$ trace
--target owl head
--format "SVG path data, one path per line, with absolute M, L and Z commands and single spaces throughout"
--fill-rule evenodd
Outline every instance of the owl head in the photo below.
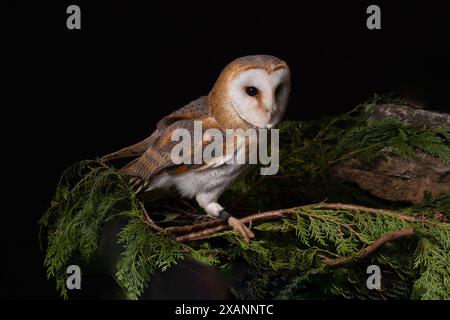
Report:
M 224 128 L 248 127 L 265 128 L 272 128 L 278 124 L 283 117 L 288 101 L 290 89 L 290 72 L 289 68 L 285 62 L 275 57 L 267 55 L 255 55 L 242 57 L 235 60 L 226 66 L 221 73 L 209 95 L 210 112 Z

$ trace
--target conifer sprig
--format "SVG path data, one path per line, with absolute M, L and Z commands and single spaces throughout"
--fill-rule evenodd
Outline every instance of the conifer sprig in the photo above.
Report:
M 257 238 L 246 244 L 238 234 L 224 230 L 205 239 L 181 243 L 168 231 L 157 231 L 148 224 L 142 204 L 146 199 L 136 197 L 125 178 L 116 169 L 97 160 L 81 161 L 63 172 L 50 208 L 41 219 L 41 239 L 46 250 L 45 263 L 48 278 L 55 278 L 58 290 L 65 299 L 69 296 L 65 286 L 66 268 L 73 260 L 89 263 L 95 255 L 105 222 L 120 216 L 129 219 L 117 237 L 123 249 L 115 277 L 129 299 L 138 299 L 156 271 L 168 269 L 182 259 L 189 258 L 227 270 L 237 261 L 246 261 L 250 270 L 241 285 L 231 288 L 235 296 L 244 299 L 276 298 L 281 299 L 330 298 L 336 297 L 372 299 L 448 299 L 450 295 L 450 223 L 434 219 L 436 212 L 450 219 L 450 195 L 413 206 L 382 203 L 354 188 L 339 185 L 326 172 L 333 164 L 355 157 L 369 162 L 385 156 L 414 157 L 418 150 L 450 164 L 450 128 L 432 129 L 417 129 L 395 120 L 369 122 L 370 110 L 381 98 L 376 98 L 346 114 L 317 122 L 285 121 L 281 127 L 281 175 L 287 178 L 277 180 L 276 188 L 252 175 L 236 185 L 224 195 L 225 201 L 232 205 L 239 198 L 239 204 L 255 211 L 265 211 L 286 207 L 288 203 L 299 207 L 296 211 L 277 220 L 255 222 L 252 226 Z M 192 215 L 182 215 L 187 206 L 171 199 L 170 208 L 180 208 L 176 215 L 165 206 L 165 198 L 147 204 L 148 214 L 164 228 L 177 227 L 185 220 L 193 224 Z M 359 205 L 376 206 L 388 209 L 395 214 L 376 214 L 365 209 L 313 207 L 303 205 L 324 200 L 322 190 L 331 201 L 349 202 L 348 199 L 357 199 Z M 362 251 L 384 234 L 413 227 L 415 235 L 386 243 L 361 261 L 357 259 Z M 366 286 L 365 266 L 376 263 L 383 271 L 382 290 L 369 290 Z M 331 259 L 349 258 L 358 262 L 333 267 L 323 262 Z

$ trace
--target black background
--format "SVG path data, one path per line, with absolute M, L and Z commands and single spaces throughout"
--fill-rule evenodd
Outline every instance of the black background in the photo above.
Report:
M 377 93 L 396 92 L 424 102 L 431 108 L 444 111 L 450 107 L 448 90 L 450 86 L 449 14 L 442 1 L 424 1 L 416 3 L 410 1 L 372 2 L 381 6 L 382 30 L 366 29 L 367 4 L 347 1 L 317 2 L 313 4 L 275 1 L 261 2 L 210 1 L 202 3 L 153 2 L 148 0 L 148 5 L 104 2 L 56 1 L 52 4 L 15 2 L 0 5 L 5 37 L 1 49 L 4 54 L 2 109 L 3 172 L 6 173 L 2 227 L 5 248 L 1 263 L 6 269 L 2 272 L 1 297 L 9 299 L 57 299 L 54 282 L 46 280 L 37 238 L 37 221 L 48 206 L 60 175 L 65 168 L 78 160 L 97 157 L 135 142 L 149 134 L 162 116 L 207 93 L 221 70 L 231 60 L 246 54 L 271 54 L 282 58 L 290 65 L 293 76 L 292 92 L 286 118 L 295 119 L 316 119 L 328 114 L 342 113 Z M 69 4 L 79 4 L 82 12 L 82 29 L 69 31 L 66 27 L 66 9 Z

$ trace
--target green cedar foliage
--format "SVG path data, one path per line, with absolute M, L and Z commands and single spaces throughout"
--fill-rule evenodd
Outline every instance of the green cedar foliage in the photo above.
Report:
M 140 201 L 146 202 L 147 210 L 157 223 L 163 227 L 195 223 L 195 216 L 203 215 L 198 208 L 177 198 L 150 200 L 146 198 L 138 199 L 131 190 L 127 180 L 114 168 L 96 160 L 79 162 L 63 173 L 51 206 L 40 221 L 42 242 L 46 244 L 45 266 L 49 278 L 55 278 L 57 288 L 64 298 L 68 298 L 65 282 L 67 265 L 75 258 L 88 263 L 95 255 L 104 223 L 118 215 L 130 218 L 118 236 L 118 240 L 124 251 L 117 265 L 116 279 L 128 298 L 137 300 L 156 270 L 165 270 L 187 256 L 203 263 L 216 266 L 226 274 L 231 272 L 234 263 L 244 261 L 248 267 L 245 278 L 230 289 L 239 299 L 261 299 L 266 298 L 285 299 L 336 298 L 387 299 L 448 299 L 450 295 L 450 223 L 435 220 L 434 215 L 439 212 L 450 219 L 450 195 L 415 206 L 387 203 L 373 197 L 355 187 L 333 179 L 328 170 L 333 164 L 354 157 L 370 162 L 386 156 L 414 157 L 417 150 L 423 151 L 450 165 L 450 128 L 443 128 L 435 130 L 414 128 L 396 120 L 368 121 L 372 107 L 383 98 L 376 96 L 371 100 L 346 114 L 315 122 L 285 121 L 281 126 L 280 173 L 275 177 L 259 177 L 255 171 L 224 194 L 223 201 L 234 211 L 259 211 L 303 205 L 294 213 L 279 220 L 254 224 L 255 239 L 246 244 L 236 232 L 223 232 L 206 239 L 183 243 L 177 242 L 174 236 L 166 232 L 157 232 L 146 223 Z M 331 267 L 323 263 L 322 259 L 357 256 L 361 250 L 385 233 L 407 227 L 413 227 L 417 235 L 390 242 L 360 263 Z M 405 221 L 398 217 L 361 211 L 319 209 L 304 204 L 325 201 L 337 201 L 392 209 L 407 215 L 427 217 L 421 223 Z M 379 265 L 382 271 L 382 290 L 369 290 L 366 286 L 366 267 L 371 264 Z

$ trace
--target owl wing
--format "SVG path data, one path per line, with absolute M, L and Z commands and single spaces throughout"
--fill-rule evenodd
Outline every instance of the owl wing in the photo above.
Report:
M 203 96 L 198 99 L 191 102 L 185 106 L 177 110 L 160 120 L 157 124 L 157 129 L 162 130 L 168 127 L 175 122 L 181 120 L 199 120 L 204 118 L 208 116 L 209 112 L 208 101 L 207 96 Z
M 165 133 L 165 129 L 172 124 L 177 121 L 185 119 L 187 120 L 192 119 L 200 119 L 208 115 L 209 111 L 207 101 L 207 97 L 203 96 L 198 99 L 191 102 L 185 106 L 177 110 L 160 120 L 157 125 L 157 129 L 147 138 L 133 145 L 121 149 L 115 152 L 105 155 L 100 160 L 104 162 L 122 158 L 140 156 L 155 143 L 155 141 L 161 138 Z
M 213 118 L 209 117 L 209 110 L 206 96 L 194 101 L 160 120 L 157 125 L 157 130 L 153 133 L 146 150 L 136 159 L 131 162 L 121 169 L 121 172 L 127 175 L 135 177 L 141 180 L 143 185 L 147 185 L 154 176 L 164 170 L 169 170 L 173 173 L 180 173 L 203 166 L 203 164 L 191 165 L 186 164 L 176 165 L 172 162 L 171 157 L 172 148 L 180 141 L 172 141 L 171 138 L 175 129 L 187 129 L 193 138 L 194 126 L 194 120 L 202 121 L 203 130 L 210 128 L 218 128 L 217 122 Z M 204 141 L 200 141 L 203 146 L 209 142 Z M 191 146 L 197 142 L 192 140 Z M 191 150 L 191 158 L 193 155 L 193 150 Z

